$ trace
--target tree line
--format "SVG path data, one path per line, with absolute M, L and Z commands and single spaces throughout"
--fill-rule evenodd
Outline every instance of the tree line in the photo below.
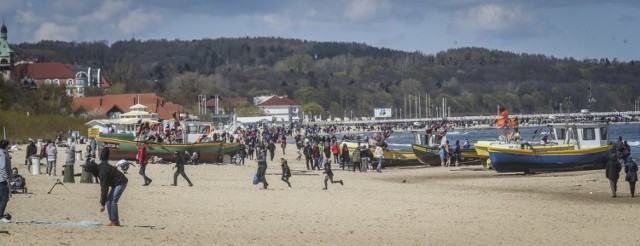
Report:
M 362 43 L 324 42 L 277 38 L 252 38 L 248 37 L 192 40 L 125 40 L 109 44 L 105 42 L 82 42 L 43 41 L 36 43 L 24 43 L 11 46 L 20 58 L 42 62 L 56 61 L 101 68 L 114 86 L 108 93 L 155 92 L 171 101 L 182 104 L 196 112 L 197 94 L 220 95 L 224 97 L 252 97 L 271 94 L 285 95 L 302 103 L 307 113 L 331 115 L 340 117 L 344 114 L 358 116 L 373 116 L 373 108 L 383 107 L 406 110 L 405 106 L 408 99 L 414 106 L 419 95 L 424 108 L 424 95 L 429 94 L 434 105 L 431 112 L 445 97 L 451 110 L 451 116 L 495 114 L 496 105 L 507 107 L 511 113 L 526 113 L 575 112 L 587 107 L 594 111 L 631 111 L 639 97 L 640 64 L 635 61 L 621 61 L 604 58 L 592 59 L 559 58 L 547 55 L 518 53 L 475 47 L 455 48 L 433 54 L 401 51 L 371 46 Z M 21 107 L 3 99 L 0 93 L 0 108 Z M 596 99 L 593 104 L 588 101 L 589 94 Z M 91 91 L 96 96 L 101 91 Z

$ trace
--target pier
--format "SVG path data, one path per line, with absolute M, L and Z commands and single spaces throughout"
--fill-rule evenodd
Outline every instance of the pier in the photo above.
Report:
M 600 112 L 578 113 L 562 113 L 540 114 L 509 114 L 510 118 L 515 116 L 521 124 L 533 124 L 537 125 L 551 123 L 576 122 L 580 122 L 596 120 L 601 121 L 608 121 L 614 123 L 625 122 L 623 123 L 636 122 L 640 120 L 640 111 L 625 111 L 623 112 Z M 435 123 L 446 122 L 458 126 L 490 125 L 495 123 L 499 116 L 497 115 L 481 115 L 479 116 L 464 116 L 444 117 L 422 118 L 397 118 L 357 120 L 328 120 L 304 122 L 320 125 L 346 125 L 365 124 L 369 125 L 382 124 L 400 124 L 398 123 L 412 124 L 416 122 L 420 123 Z

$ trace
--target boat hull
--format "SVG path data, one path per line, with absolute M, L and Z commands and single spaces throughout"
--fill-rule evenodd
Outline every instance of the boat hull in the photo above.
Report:
M 384 150 L 383 155 L 383 160 L 382 167 L 397 166 L 402 166 L 421 165 L 421 163 L 416 156 L 413 151 L 386 150 Z M 355 142 L 343 141 L 340 146 L 343 146 L 343 144 L 347 144 L 347 149 L 349 150 L 350 156 L 357 147 L 359 145 Z M 377 164 L 377 160 L 375 157 L 373 161 L 375 167 Z M 371 148 L 371 153 L 375 152 L 375 148 Z
M 412 148 L 415 155 L 421 163 L 426 165 L 437 166 L 441 165 L 439 155 L 430 150 L 430 148 L 426 146 L 422 145 L 412 144 Z
M 484 166 L 489 157 L 489 150 L 488 152 L 489 147 L 512 148 L 520 148 L 523 143 L 513 142 L 509 143 L 500 141 L 478 141 L 474 146 L 477 156 L 480 160 L 480 161 Z M 565 145 L 567 144 L 559 145 L 554 144 L 552 145 L 534 145 L 531 147 L 536 149 L 559 150 L 571 150 L 575 148 L 574 145 Z
M 493 169 L 497 172 L 520 172 L 529 173 L 559 171 L 573 171 L 599 169 L 604 168 L 611 152 L 612 146 L 607 146 L 595 147 L 576 150 L 549 150 L 509 148 L 492 146 L 488 147 L 489 156 Z
M 212 142 L 188 144 L 169 144 L 151 143 L 150 141 L 147 145 L 147 152 L 149 156 L 156 156 L 166 161 L 173 162 L 175 161 L 174 152 L 184 153 L 187 150 L 190 154 L 197 150 L 200 154 L 199 161 L 205 163 L 217 163 L 223 150 L 223 142 Z M 134 161 L 136 160 L 138 142 L 128 140 L 113 138 L 108 138 L 97 136 L 96 140 L 99 149 L 106 147 L 110 149 L 110 160 L 117 160 L 124 159 Z
M 426 165 L 438 166 L 441 165 L 440 160 L 439 153 L 439 149 L 429 146 L 414 144 L 412 144 L 412 148 L 416 156 L 420 161 L 422 163 Z M 475 149 L 471 148 L 466 149 L 461 149 L 460 152 L 462 159 L 458 161 L 459 164 L 466 165 L 480 165 L 480 159 L 479 159 Z
M 222 152 L 224 156 L 225 155 L 235 156 L 240 149 L 240 145 L 239 142 L 236 142 L 232 143 L 224 143 L 222 148 Z

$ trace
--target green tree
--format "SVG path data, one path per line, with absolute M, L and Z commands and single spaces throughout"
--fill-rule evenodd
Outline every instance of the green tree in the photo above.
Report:
M 325 114 L 325 110 L 322 106 L 317 103 L 313 102 L 309 102 L 311 103 L 304 104 L 302 110 L 305 115 L 323 115 Z

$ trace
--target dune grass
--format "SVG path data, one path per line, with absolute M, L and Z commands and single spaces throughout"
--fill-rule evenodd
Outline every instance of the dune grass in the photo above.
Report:
M 55 139 L 60 133 L 66 139 L 69 130 L 75 131 L 79 131 L 81 136 L 87 136 L 88 127 L 84 124 L 92 119 L 85 118 L 78 118 L 67 116 L 50 114 L 32 115 L 27 116 L 25 112 L 9 111 L 0 111 L 0 138 L 4 139 L 6 133 L 6 138 L 12 143 L 22 144 L 27 142 L 29 138 L 35 139 L 42 139 L 45 141 L 48 139 Z

